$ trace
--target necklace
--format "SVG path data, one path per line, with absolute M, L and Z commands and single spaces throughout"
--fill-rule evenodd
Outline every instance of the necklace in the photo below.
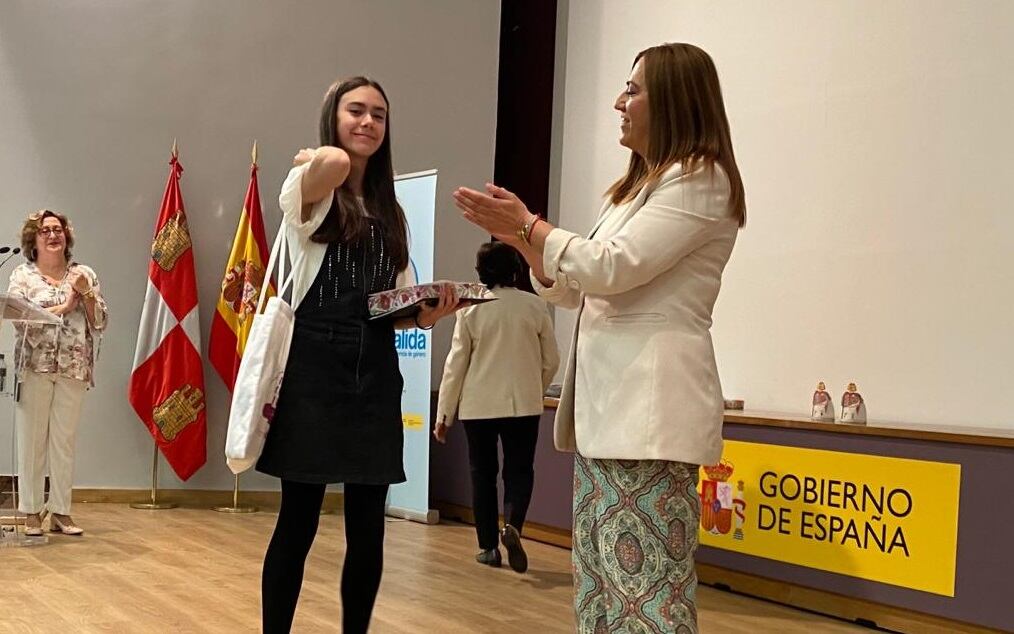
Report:
M 58 279 L 54 276 L 52 276 L 44 272 L 36 264 L 36 267 L 41 275 L 48 285 L 56 287 L 62 286 L 69 274 L 69 266 L 65 267 L 62 277 Z

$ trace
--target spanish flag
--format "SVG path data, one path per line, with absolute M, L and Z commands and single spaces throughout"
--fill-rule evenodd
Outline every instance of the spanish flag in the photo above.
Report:
M 229 258 L 227 263 L 215 314 L 213 319 L 209 344 L 209 356 L 211 363 L 231 392 L 234 386 L 241 359 L 257 307 L 264 278 L 268 253 L 258 187 L 255 145 L 249 185 Z M 272 283 L 268 288 L 269 297 L 274 294 L 274 287 Z

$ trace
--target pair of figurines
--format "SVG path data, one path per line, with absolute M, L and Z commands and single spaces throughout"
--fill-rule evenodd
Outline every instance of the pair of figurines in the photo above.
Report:
M 842 395 L 841 408 L 841 417 L 839 422 L 849 424 L 866 424 L 867 418 L 865 403 L 858 391 L 855 383 L 849 383 L 846 392 Z M 835 422 L 834 405 L 824 383 L 819 382 L 813 396 L 811 415 L 812 420 L 822 422 Z

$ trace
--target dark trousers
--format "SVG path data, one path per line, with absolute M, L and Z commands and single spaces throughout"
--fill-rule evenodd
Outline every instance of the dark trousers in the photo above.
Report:
M 305 483 L 282 480 L 282 498 L 276 527 L 266 553 L 262 577 L 262 620 L 264 634 L 289 633 L 302 583 L 305 561 L 316 534 L 326 485 Z M 382 574 L 387 485 L 344 484 L 344 508 L 346 551 L 341 580 L 342 620 L 344 634 L 366 634 Z
M 473 509 L 479 546 L 483 550 L 497 548 L 499 534 L 497 480 L 499 468 L 498 451 L 498 438 L 502 445 L 504 462 L 502 475 L 504 488 L 503 514 L 506 521 L 521 533 L 530 502 L 534 483 L 534 459 L 538 435 L 540 415 L 522 417 L 466 420 L 462 422 L 467 436 L 473 495 Z

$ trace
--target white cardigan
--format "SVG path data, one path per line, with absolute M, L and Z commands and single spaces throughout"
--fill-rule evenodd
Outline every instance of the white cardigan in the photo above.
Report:
M 513 288 L 495 287 L 491 292 L 497 297 L 495 301 L 458 310 L 449 354 L 446 359 L 438 397 L 437 420 L 451 426 L 457 410 L 458 419 L 467 420 L 528 416 L 541 414 L 543 410 L 543 395 L 559 366 L 559 355 L 551 319 L 545 301 L 536 295 Z
M 676 164 L 653 186 L 646 187 L 627 205 L 606 204 L 587 239 L 558 228 L 547 236 L 543 262 L 546 276 L 556 282 L 548 289 L 533 279 L 536 290 L 550 302 L 579 310 L 555 425 L 555 444 L 560 450 L 576 451 L 588 458 L 657 459 L 695 464 L 713 464 L 721 458 L 722 444 L 723 399 L 710 334 L 712 311 L 720 286 L 722 274 L 738 234 L 738 221 L 729 208 L 729 182 L 723 170 L 702 167 L 687 175 Z
M 334 196 L 333 190 L 321 200 L 313 204 L 309 218 L 306 222 L 302 221 L 301 211 L 302 207 L 301 180 L 308 168 L 309 162 L 291 169 L 281 188 L 279 203 L 285 222 L 287 246 L 290 259 L 294 267 L 292 298 L 291 305 L 296 308 L 312 284 L 323 262 L 328 245 L 311 241 L 310 238 L 323 222 L 331 206 Z M 395 287 L 410 286 L 416 283 L 412 269 L 410 265 L 398 274 Z

